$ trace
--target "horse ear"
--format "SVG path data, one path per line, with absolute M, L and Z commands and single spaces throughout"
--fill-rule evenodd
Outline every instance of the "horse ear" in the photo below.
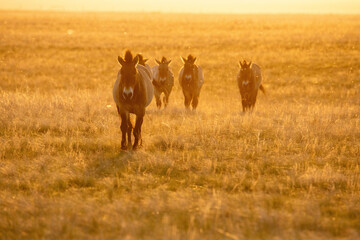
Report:
M 170 64 L 172 60 L 170 60 L 165 63 L 168 65 Z
M 194 58 L 192 63 L 195 64 L 195 63 L 197 59 L 196 57 Z
M 161 63 L 159 60 L 155 59 L 156 62 L 159 66 Z
M 185 58 L 181 56 L 181 59 L 184 64 L 186 63 L 186 59 Z
M 133 59 L 132 63 L 133 61 L 134 66 L 136 66 L 138 64 L 139 60 L 139 56 L 137 56 Z
M 122 58 L 123 57 L 118 56 L 118 62 L 123 66 L 125 62 Z
M 243 68 L 243 64 L 240 60 L 239 63 L 240 68 Z
M 250 69 L 252 65 L 252 61 L 250 61 L 248 65 L 249 67 Z
M 244 68 L 249 68 L 250 67 L 250 63 L 252 62 L 246 62 L 248 61 L 244 60 Z

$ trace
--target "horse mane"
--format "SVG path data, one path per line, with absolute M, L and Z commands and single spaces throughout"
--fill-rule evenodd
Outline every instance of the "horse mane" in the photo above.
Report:
M 125 54 L 125 60 L 124 58 L 125 62 L 129 63 L 133 61 L 133 56 L 130 50 L 127 50 Z
M 242 62 L 240 61 L 239 61 L 241 68 L 246 69 L 250 68 L 250 67 L 252 63 L 251 59 L 250 61 L 246 61 L 244 58 Z
M 194 59 L 194 57 L 190 54 L 189 53 L 187 61 L 188 60 L 189 61 L 193 61 Z
M 139 58 L 139 62 L 143 60 L 143 56 L 141 54 L 137 54 L 138 58 Z
M 167 61 L 168 60 L 164 57 L 162 57 L 161 63 L 166 63 Z

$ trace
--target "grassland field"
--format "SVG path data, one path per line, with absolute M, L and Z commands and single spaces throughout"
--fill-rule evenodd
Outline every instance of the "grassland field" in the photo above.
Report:
M 360 239 L 360 15 L 214 15 L 147 13 L 93 13 L 0 11 L 0 239 L 323 239 Z M 176 79 L 168 108 L 158 111 L 154 100 L 148 108 L 142 128 L 143 146 L 139 151 L 120 151 L 120 122 L 112 97 L 112 89 L 119 67 L 117 59 L 127 49 L 144 54 L 152 67 L 162 56 L 172 59 L 171 67 L 176 77 L 181 66 L 180 56 L 195 55 L 203 69 L 205 77 L 197 112 L 185 111 L 181 89 Z M 267 97 L 260 93 L 253 114 L 242 114 L 240 97 L 235 78 L 239 69 L 238 62 L 242 57 L 261 65 Z

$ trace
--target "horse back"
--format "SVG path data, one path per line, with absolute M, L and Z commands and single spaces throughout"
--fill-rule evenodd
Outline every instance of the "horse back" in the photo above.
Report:
M 184 67 L 183 66 L 180 70 L 178 75 L 178 79 L 180 86 L 182 86 L 182 82 L 183 76 Z
M 149 105 L 151 103 L 154 93 L 154 91 L 152 83 L 152 75 L 151 70 L 150 68 L 150 72 L 148 68 L 138 64 L 136 68 L 137 68 L 141 83 L 144 87 L 146 96 L 146 103 L 145 107 Z
M 154 80 L 158 81 L 159 79 L 159 66 L 157 65 L 153 67 L 152 68 L 153 77 L 152 82 Z
M 174 75 L 172 71 L 171 71 L 169 67 L 167 78 L 169 82 L 169 85 L 173 86 L 174 84 Z
M 151 82 L 153 77 L 153 72 L 151 68 L 148 64 L 145 64 L 145 66 L 142 66 L 145 68 L 146 72 L 148 75 L 150 79 Z
M 252 64 L 251 67 L 251 69 L 253 73 L 253 79 L 255 84 L 255 88 L 258 89 L 259 89 L 260 86 L 262 82 L 262 78 L 261 69 L 257 64 Z
M 204 77 L 202 69 L 200 66 L 197 66 L 198 75 L 197 73 L 198 78 L 198 82 L 199 88 L 201 88 L 204 82 Z
M 121 106 L 120 97 L 120 89 L 119 91 L 120 83 L 121 76 L 120 69 L 117 75 L 117 78 L 113 87 L 113 98 L 115 102 L 118 107 Z

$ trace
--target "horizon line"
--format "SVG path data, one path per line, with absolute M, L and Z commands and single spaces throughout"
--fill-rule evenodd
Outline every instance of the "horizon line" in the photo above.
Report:
M 262 11 L 254 12 L 256 11 L 233 12 L 219 11 L 215 12 L 211 11 L 166 11 L 159 10 L 157 11 L 149 10 L 86 10 L 72 9 L 74 10 L 66 9 L 22 9 L 4 8 L 0 8 L 0 12 L 47 12 L 70 13 L 141 13 L 156 14 L 154 13 L 161 14 L 188 14 L 211 15 L 263 15 L 261 14 L 268 15 L 360 15 L 360 11 L 358 12 L 347 12 L 341 11 L 337 12 L 315 11 L 314 12 L 310 11 L 291 11 L 287 12 L 283 11 Z

